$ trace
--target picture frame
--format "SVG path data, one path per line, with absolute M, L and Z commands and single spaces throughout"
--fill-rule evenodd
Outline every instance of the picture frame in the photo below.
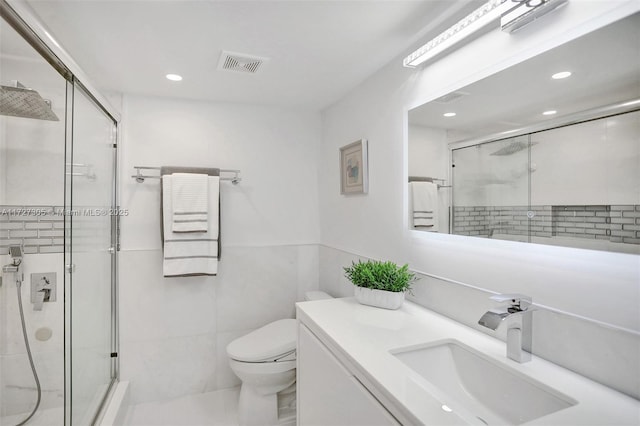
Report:
M 340 148 L 340 170 L 341 194 L 345 195 L 358 194 L 364 194 L 368 193 L 368 143 L 366 139 L 362 139 Z

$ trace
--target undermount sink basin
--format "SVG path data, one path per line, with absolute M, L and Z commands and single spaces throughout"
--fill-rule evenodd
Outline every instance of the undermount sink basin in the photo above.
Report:
M 533 379 L 500 362 L 493 359 L 455 340 L 446 340 L 425 345 L 396 349 L 390 352 L 442 393 L 447 404 L 442 407 L 447 411 L 461 408 L 475 424 L 479 420 L 487 425 L 500 424 L 521 424 L 575 405 L 576 401 L 544 384 Z

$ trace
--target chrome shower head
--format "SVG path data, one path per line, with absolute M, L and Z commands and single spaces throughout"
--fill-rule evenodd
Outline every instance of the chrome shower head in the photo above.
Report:
M 5 265 L 3 266 L 2 271 L 4 273 L 15 273 L 19 271 L 19 267 L 22 261 L 22 247 L 18 245 L 13 246 L 9 246 L 9 255 L 11 256 L 12 260 L 11 264 Z
M 12 259 L 16 260 L 21 261 L 22 257 L 22 250 L 21 246 L 17 245 L 13 246 L 9 246 L 9 253 L 12 258 Z
M 490 154 L 490 155 L 495 156 L 505 156 L 515 154 L 515 153 L 526 149 L 532 146 L 537 144 L 537 142 L 531 142 L 515 141 L 504 147 Z
M 16 81 L 11 85 L 0 85 L 0 115 L 28 118 L 52 121 L 59 121 L 58 117 L 54 113 L 51 108 L 50 101 L 43 99 L 37 91 L 28 88 Z

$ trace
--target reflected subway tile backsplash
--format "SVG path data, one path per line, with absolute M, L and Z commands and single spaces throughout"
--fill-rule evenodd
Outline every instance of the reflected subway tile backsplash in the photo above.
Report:
M 524 206 L 474 206 L 454 207 L 453 218 L 453 233 L 459 235 L 492 237 L 500 234 L 525 238 L 530 235 L 534 237 L 562 237 L 609 241 L 608 242 L 640 245 L 640 205 L 539 205 L 528 208 Z

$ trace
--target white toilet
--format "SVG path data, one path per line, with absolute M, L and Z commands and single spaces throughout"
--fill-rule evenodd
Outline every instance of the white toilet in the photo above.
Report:
M 295 319 L 283 319 L 275 321 L 233 341 L 227 347 L 231 368 L 242 382 L 238 406 L 238 418 L 240 426 L 275 425 L 281 424 L 278 417 L 278 393 L 288 388 L 295 389 L 294 384 L 296 380 L 296 346 L 297 332 Z M 332 298 L 329 294 L 319 291 L 306 292 L 305 300 L 316 300 Z M 296 399 L 291 398 L 292 405 Z

